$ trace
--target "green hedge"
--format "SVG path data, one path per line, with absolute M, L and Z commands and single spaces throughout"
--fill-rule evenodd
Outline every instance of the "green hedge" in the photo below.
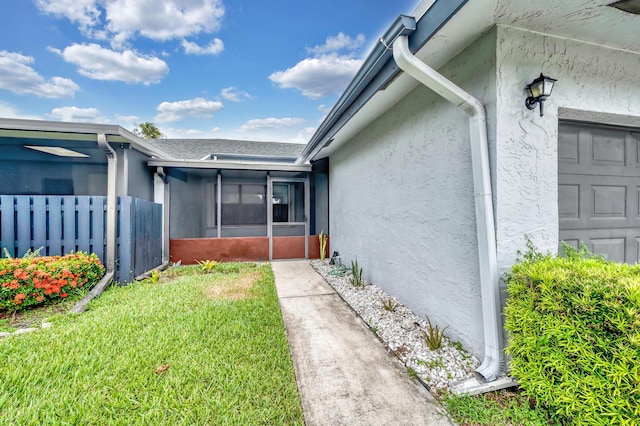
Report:
M 94 254 L 89 255 L 80 252 L 63 256 L 34 257 L 30 256 L 22 258 L 0 258 L 0 310 L 20 310 L 52 300 L 63 299 L 71 295 L 82 292 L 91 287 L 104 275 L 104 269 L 98 257 Z
M 640 421 L 640 265 L 617 264 L 589 254 L 583 247 L 580 251 L 565 247 L 566 257 L 538 254 L 529 246 L 529 251 L 506 277 L 508 297 L 505 313 L 505 327 L 509 333 L 507 352 L 511 357 L 511 374 L 519 380 L 524 391 L 555 412 L 564 423 L 584 425 L 637 425 Z

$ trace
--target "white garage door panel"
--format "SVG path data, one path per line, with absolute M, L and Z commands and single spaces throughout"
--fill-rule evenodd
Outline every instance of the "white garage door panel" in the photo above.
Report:
M 560 239 L 576 247 L 579 241 L 585 242 L 595 253 L 602 254 L 612 260 L 631 263 L 638 262 L 638 241 L 640 241 L 640 139 L 634 133 L 624 129 L 613 129 L 589 125 L 561 124 L 559 129 L 558 162 L 558 198 Z

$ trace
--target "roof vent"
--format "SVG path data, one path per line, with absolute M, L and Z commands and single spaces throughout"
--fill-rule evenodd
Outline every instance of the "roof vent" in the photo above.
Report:
M 621 0 L 607 5 L 632 14 L 640 15 L 640 0 Z

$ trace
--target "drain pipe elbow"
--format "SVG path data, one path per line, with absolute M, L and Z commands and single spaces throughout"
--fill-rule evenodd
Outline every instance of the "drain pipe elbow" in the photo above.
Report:
M 500 316 L 499 280 L 497 262 L 494 217 L 488 149 L 487 130 L 485 109 L 480 101 L 459 87 L 415 56 L 410 51 L 407 36 L 400 36 L 393 42 L 393 57 L 399 68 L 430 89 L 456 106 L 464 110 L 470 116 L 469 123 L 473 178 L 475 195 L 475 202 L 482 308 L 485 350 L 483 363 L 475 371 L 487 382 L 496 380 L 501 372 L 504 358 L 501 345 L 502 326 Z

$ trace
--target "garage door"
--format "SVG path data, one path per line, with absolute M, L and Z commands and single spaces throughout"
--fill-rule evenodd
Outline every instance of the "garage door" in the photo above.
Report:
M 558 182 L 559 230 L 560 239 L 576 247 L 579 241 L 585 242 L 593 252 L 604 255 L 608 258 L 620 262 L 634 263 L 639 261 L 640 249 L 640 133 L 627 130 L 587 125 L 561 124 L 559 128 L 558 160 L 559 170 Z

